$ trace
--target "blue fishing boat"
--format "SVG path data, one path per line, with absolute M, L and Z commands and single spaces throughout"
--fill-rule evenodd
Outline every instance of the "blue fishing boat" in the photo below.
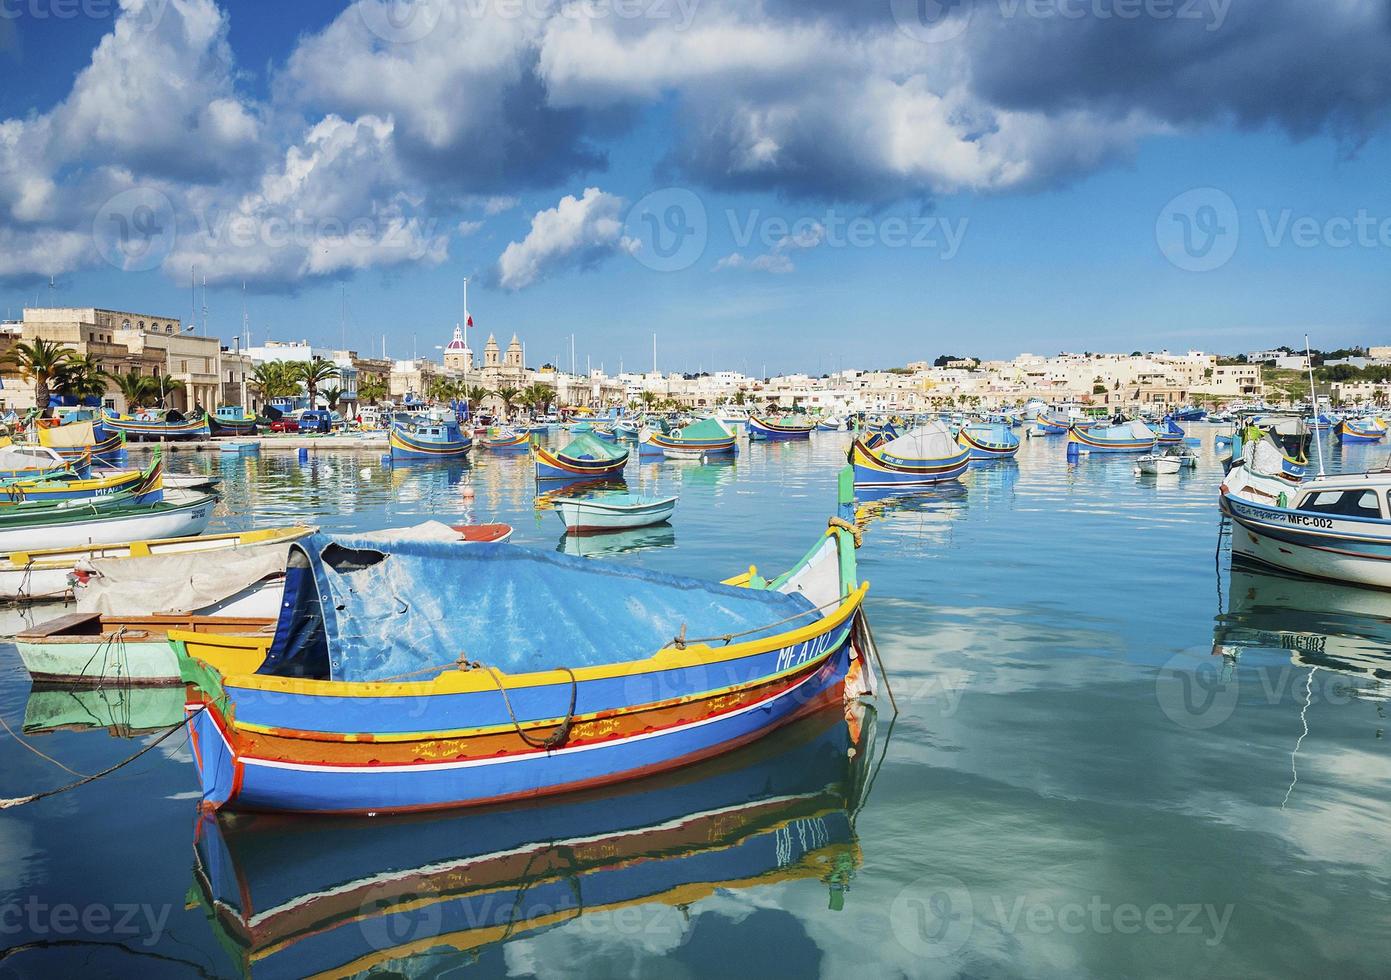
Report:
M 240 406 L 219 406 L 209 419 L 212 436 L 226 436 L 243 437 L 255 435 L 257 431 L 257 417 L 253 414 L 249 414 Z
M 747 425 L 749 439 L 759 441 L 779 441 L 809 439 L 811 433 L 817 426 L 817 421 L 786 417 L 774 419 L 750 413 Z
M 737 454 L 737 439 L 735 433 L 719 420 L 712 417 L 666 432 L 647 429 L 640 435 L 639 450 L 642 457 L 654 456 L 695 459 L 713 456 L 731 456 Z
M 480 437 L 479 444 L 484 448 L 493 452 L 513 452 L 524 451 L 529 448 L 530 442 L 527 432 L 504 429 L 494 434 L 490 434 Z
M 473 440 L 463 432 L 456 417 L 449 413 L 438 413 L 422 419 L 395 421 L 387 437 L 392 461 L 407 460 L 463 461 L 472 448 Z
M 106 430 L 101 424 L 90 419 L 79 419 L 54 427 L 43 426 L 38 428 L 37 433 L 39 444 L 53 450 L 68 462 L 77 462 L 84 459 L 97 464 L 113 463 L 126 446 L 124 434 Z
M 249 637 L 247 650 L 229 655 L 224 636 L 200 654 L 200 634 L 170 632 L 192 691 L 189 721 L 204 800 L 212 808 L 338 813 L 409 811 L 526 799 L 615 783 L 689 765 L 753 741 L 813 710 L 874 689 L 861 606 L 868 587 L 856 578 L 857 529 L 839 514 L 797 566 L 770 581 L 753 568 L 723 584 L 518 547 L 313 536 L 290 545 L 283 607 L 272 643 Z M 854 507 L 849 474 L 841 478 L 841 515 Z
M 133 416 L 118 414 L 108 410 L 103 415 L 102 425 L 107 429 L 125 435 L 127 439 L 139 441 L 150 440 L 168 441 L 190 439 L 206 439 L 211 437 L 210 423 L 206 413 L 198 413 L 189 419 L 175 411 L 146 411 Z
M 819 880 L 832 910 L 851 901 L 851 882 L 863 861 L 854 825 L 871 787 L 878 728 L 872 709 L 846 718 L 836 706 L 815 712 L 760 742 L 695 766 L 594 794 L 459 813 L 305 821 L 273 815 L 201 815 L 195 834 L 192 900 L 200 904 L 230 961 L 232 975 L 287 977 L 377 975 L 409 962 L 411 975 L 471 975 L 478 963 L 502 962 L 501 948 L 590 915 L 601 925 L 660 908 L 683 909 L 704 896 L 786 885 L 813 890 Z
M 84 477 L 91 473 L 91 458 L 85 455 L 74 462 L 64 458 L 57 450 L 39 445 L 11 443 L 7 437 L 0 437 L 0 480 L 29 479 L 42 479 L 55 477 L 71 472 Z
M 1059 435 L 1068 432 L 1071 424 L 1069 420 L 1040 414 L 1033 421 L 1034 428 L 1033 435 Z
M 974 461 L 1014 458 L 1020 449 L 1020 440 L 1005 423 L 976 423 L 963 426 L 958 435 L 958 443 L 970 450 L 970 458 Z
M 852 445 L 850 455 L 856 486 L 872 488 L 901 488 L 922 487 L 956 479 L 968 469 L 971 450 L 958 445 L 947 425 L 933 420 L 899 435 L 873 434 L 857 438 Z
M 1150 430 L 1154 433 L 1158 446 L 1169 446 L 1181 444 L 1186 434 L 1184 429 L 1177 425 L 1170 416 L 1166 416 L 1161 422 L 1149 425 Z
M 538 444 L 532 446 L 536 480 L 599 480 L 612 479 L 620 477 L 630 455 L 630 451 L 605 442 L 590 433 L 582 433 L 560 450 L 552 450 Z
M 1087 453 L 1126 453 L 1149 452 L 1155 447 L 1157 440 L 1155 433 L 1143 422 L 1137 421 L 1118 425 L 1096 426 L 1084 431 L 1074 426 L 1068 433 L 1067 456 L 1071 458 Z
M 1369 417 L 1360 419 L 1344 419 L 1339 422 L 1336 429 L 1337 435 L 1341 442 L 1346 444 L 1369 443 L 1380 443 L 1386 438 L 1387 430 L 1385 423 L 1378 419 Z

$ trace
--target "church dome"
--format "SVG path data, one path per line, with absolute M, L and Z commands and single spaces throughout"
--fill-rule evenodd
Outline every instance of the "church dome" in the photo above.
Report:
M 462 331 L 460 327 L 456 326 L 454 333 L 453 338 L 445 348 L 446 353 L 454 352 L 459 353 L 470 352 L 463 337 Z

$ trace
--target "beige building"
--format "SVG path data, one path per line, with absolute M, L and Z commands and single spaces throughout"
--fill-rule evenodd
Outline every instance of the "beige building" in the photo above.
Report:
M 196 337 L 186 332 L 180 319 L 149 314 L 93 308 L 25 308 L 19 328 L 23 341 L 30 342 L 39 338 L 64 344 L 82 356 L 95 356 L 104 370 L 113 375 L 123 375 L 133 370 L 144 376 L 182 381 L 186 389 L 172 394 L 167 400 L 168 406 L 185 411 L 197 404 L 211 410 L 224 403 L 220 343 L 216 338 Z M 15 376 L 5 377 L 4 407 L 23 410 L 34 406 L 33 385 Z M 127 408 L 116 386 L 110 385 L 103 403 L 119 411 Z

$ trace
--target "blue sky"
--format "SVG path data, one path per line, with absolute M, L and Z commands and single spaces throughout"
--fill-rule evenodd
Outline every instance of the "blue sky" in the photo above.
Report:
M 344 296 L 350 346 L 432 355 L 458 321 L 464 275 L 479 335 L 523 336 L 531 363 L 568 358 L 572 332 L 580 365 L 648 367 L 655 331 L 663 370 L 817 371 L 898 364 L 947 352 L 1006 357 L 1020 351 L 1170 349 L 1244 350 L 1311 338 L 1316 346 L 1391 342 L 1386 325 L 1391 228 L 1385 107 L 1391 100 L 1391 16 L 1382 2 L 1312 5 L 1286 0 L 1207 0 L 1190 8 L 1157 0 L 960 0 L 941 9 L 901 0 L 597 0 L 580 15 L 544 0 L 362 0 L 358 3 L 170 0 L 2 0 L 0 31 L 0 314 L 34 303 L 113 306 L 188 317 L 190 267 L 207 280 L 211 330 L 228 338 L 241 326 L 243 281 L 253 340 L 302 338 L 337 345 Z

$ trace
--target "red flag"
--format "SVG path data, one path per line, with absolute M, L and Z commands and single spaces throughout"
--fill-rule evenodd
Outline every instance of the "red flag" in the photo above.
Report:
M 466 326 L 471 329 L 474 325 L 473 319 L 471 315 L 468 314 Z

